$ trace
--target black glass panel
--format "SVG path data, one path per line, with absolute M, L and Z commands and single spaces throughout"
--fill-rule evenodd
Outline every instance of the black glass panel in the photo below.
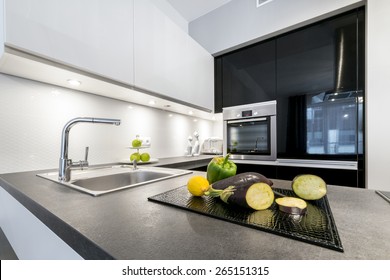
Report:
M 363 154 L 364 142 L 363 132 L 364 116 L 364 94 L 361 81 L 364 71 L 364 49 L 361 44 L 364 40 L 363 18 L 361 14 L 365 11 L 358 9 L 289 33 L 276 39 L 277 59 L 277 137 L 278 158 L 319 159 L 350 160 L 357 161 L 359 155 Z
M 223 56 L 219 59 L 218 70 L 222 71 L 222 75 L 218 81 L 222 87 L 222 106 L 227 107 L 246 104 L 275 100 L 275 64 L 275 41 L 266 41 Z

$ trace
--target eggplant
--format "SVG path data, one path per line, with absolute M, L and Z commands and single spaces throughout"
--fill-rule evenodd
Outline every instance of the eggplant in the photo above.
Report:
M 307 207 L 307 203 L 302 199 L 294 197 L 290 197 L 286 196 L 287 197 L 283 197 L 275 199 L 276 204 L 279 206 L 280 211 L 295 215 L 303 215 L 306 211 Z
M 237 187 L 261 182 L 265 183 L 272 187 L 273 183 L 273 182 L 262 174 L 253 172 L 246 172 L 244 173 L 238 174 L 218 181 L 212 184 L 211 187 L 216 190 L 223 190 L 232 185 Z
M 292 189 L 297 196 L 303 199 L 308 200 L 316 200 L 320 199 L 326 195 L 327 191 L 327 186 L 324 180 L 320 177 L 315 175 L 309 174 L 303 174 L 295 177 L 292 182 Z
M 271 188 L 273 182 L 261 174 L 252 172 L 249 172 L 240 174 L 218 181 L 211 185 L 209 189 L 205 194 L 214 197 L 219 197 L 225 203 L 256 210 L 263 210 L 269 208 L 272 204 L 274 200 L 274 194 Z

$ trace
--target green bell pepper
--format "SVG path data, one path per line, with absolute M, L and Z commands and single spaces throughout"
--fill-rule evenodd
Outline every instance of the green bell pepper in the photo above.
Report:
M 235 163 L 229 160 L 230 154 L 227 154 L 226 157 L 214 157 L 210 162 L 208 165 L 207 170 L 207 179 L 210 184 L 211 184 L 222 179 L 230 177 L 236 175 L 237 169 L 237 167 Z

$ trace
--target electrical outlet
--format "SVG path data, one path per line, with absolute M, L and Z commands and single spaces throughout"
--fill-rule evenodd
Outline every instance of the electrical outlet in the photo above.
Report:
M 142 140 L 142 146 L 145 147 L 150 147 L 151 145 L 151 137 L 146 136 L 144 137 L 140 137 L 140 140 Z

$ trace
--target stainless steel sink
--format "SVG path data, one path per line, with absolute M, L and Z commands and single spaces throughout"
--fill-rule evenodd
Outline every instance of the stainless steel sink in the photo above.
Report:
M 50 180 L 71 188 L 96 196 L 108 193 L 154 182 L 192 173 L 191 171 L 158 167 L 138 167 L 135 171 L 132 166 L 124 165 L 114 165 L 116 166 L 90 168 L 82 170 L 72 170 L 72 179 L 68 182 L 59 181 L 58 176 L 58 172 L 45 173 L 41 174 L 37 174 L 37 176 Z

